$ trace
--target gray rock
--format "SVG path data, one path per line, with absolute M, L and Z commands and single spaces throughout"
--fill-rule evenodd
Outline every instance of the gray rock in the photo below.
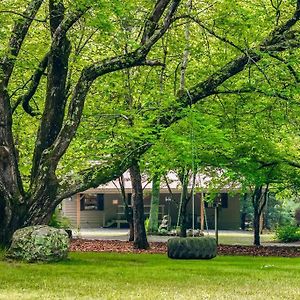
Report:
M 69 240 L 68 235 L 64 229 L 58 229 L 44 225 L 40 225 L 38 226 L 31 226 L 20 229 L 15 232 L 12 239 L 12 243 L 6 255 L 6 257 L 10 259 L 23 260 L 29 262 L 38 262 L 36 261 L 48 262 L 59 261 L 67 258 L 69 246 Z

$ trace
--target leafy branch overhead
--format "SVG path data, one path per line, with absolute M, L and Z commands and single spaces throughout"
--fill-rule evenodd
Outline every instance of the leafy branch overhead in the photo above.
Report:
M 160 126 L 167 127 L 182 118 L 180 111 L 192 104 L 195 104 L 208 97 L 219 93 L 218 88 L 226 81 L 240 73 L 248 67 L 252 65 L 257 66 L 260 60 L 264 59 L 268 55 L 272 56 L 281 52 L 299 47 L 298 37 L 291 28 L 299 21 L 300 14 L 299 7 L 299 1 L 293 14 L 286 22 L 272 30 L 259 44 L 248 49 L 239 49 L 243 54 L 233 59 L 218 70 L 197 84 L 187 89 L 187 93 L 176 99 L 175 104 L 170 106 L 167 112 L 162 117 L 158 117 Z M 107 165 L 105 164 L 98 166 L 94 166 L 88 170 L 88 174 L 91 172 L 97 174 L 94 178 L 99 178 L 100 180 L 93 181 L 93 185 L 97 186 L 101 180 L 101 172 L 107 173 L 107 168 L 111 168 L 111 178 L 117 177 L 118 173 L 115 169 L 115 161 L 111 158 L 112 164 Z M 123 160 L 121 165 L 117 164 L 121 174 L 128 166 L 128 162 L 126 165 Z M 199 25 L 199 20 L 191 16 L 183 16 L 190 19 Z M 216 37 L 224 43 L 229 44 L 225 38 Z M 90 175 L 88 180 L 84 188 L 88 187 L 90 180 Z M 131 155 L 135 156 L 139 154 L 133 150 Z M 75 191 L 80 190 L 81 186 L 76 186 Z M 211 30 L 207 30 L 209 34 L 215 35 Z M 152 145 L 149 143 L 145 151 Z M 155 119 L 153 126 L 158 123 Z M 180 20 L 182 16 L 175 19 Z M 126 157 L 127 150 L 123 156 Z M 237 91 L 244 92 L 241 89 Z M 117 162 L 120 159 L 116 158 Z
M 153 2 L 146 1 L 30 0 L 2 0 L 0 14 L 0 179 L 0 242 L 8 239 L 14 229 L 29 224 L 47 223 L 50 216 L 56 206 L 63 198 L 118 177 L 161 138 L 168 132 L 167 128 L 185 118 L 191 106 L 203 117 L 197 124 L 208 132 L 214 128 L 208 113 L 224 116 L 234 124 L 237 118 L 232 108 L 241 97 L 240 111 L 253 110 L 257 95 L 261 97 L 257 110 L 262 114 L 271 106 L 270 102 L 279 99 L 294 107 L 297 101 L 299 31 L 300 1 L 291 1 L 277 6 L 267 1 L 201 1 L 158 0 Z M 292 154 L 285 159 L 296 163 L 297 155 Z M 285 124 L 278 108 L 276 121 Z M 215 132 L 218 137 L 227 135 L 218 128 Z M 292 113 L 293 122 L 298 122 L 296 114 Z M 241 134 L 232 125 L 234 134 Z M 276 108 L 284 104 L 275 102 Z M 262 159 L 267 165 L 271 161 Z

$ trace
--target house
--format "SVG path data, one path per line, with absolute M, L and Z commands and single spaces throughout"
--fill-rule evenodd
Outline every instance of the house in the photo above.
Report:
M 72 197 L 65 199 L 62 203 L 62 211 L 64 215 L 69 218 L 71 225 L 75 228 L 93 228 L 117 226 L 118 228 L 127 226 L 127 222 L 125 218 L 124 211 L 125 207 L 121 197 L 119 181 L 115 180 L 93 189 L 89 189 Z M 206 216 L 205 224 L 207 223 L 209 229 L 214 229 L 215 204 L 200 199 L 208 199 L 207 194 L 203 193 L 206 184 L 210 179 L 199 174 L 196 179 L 196 185 L 194 197 L 194 206 L 191 200 L 188 205 L 188 217 L 190 226 L 194 215 L 195 228 L 199 228 L 202 217 Z M 171 172 L 166 177 L 168 183 L 164 182 L 161 185 L 160 192 L 159 221 L 165 215 L 169 216 L 172 226 L 176 226 L 177 223 L 181 191 L 179 181 L 175 173 Z M 239 229 L 240 225 L 240 196 L 237 191 L 228 193 L 228 188 L 221 189 L 216 197 L 219 203 L 219 229 Z M 151 199 L 151 193 L 152 185 L 145 176 L 143 180 L 145 218 L 149 218 Z M 132 189 L 129 173 L 127 171 L 124 175 L 124 185 L 126 194 L 130 205 Z M 198 188 L 202 186 L 202 193 Z M 188 188 L 191 189 L 191 183 Z

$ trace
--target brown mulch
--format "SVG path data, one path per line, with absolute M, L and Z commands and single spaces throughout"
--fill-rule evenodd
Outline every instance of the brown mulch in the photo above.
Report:
M 129 242 L 113 240 L 95 240 L 77 239 L 73 239 L 71 243 L 70 251 L 93 252 L 106 252 L 129 253 L 138 253 L 163 254 L 167 253 L 167 244 L 163 242 L 154 242 L 150 243 L 150 248 L 146 250 L 133 249 L 133 243 Z M 258 247 L 254 246 L 226 245 L 218 245 L 218 255 L 235 255 L 258 256 L 269 256 L 292 257 L 300 257 L 300 247 L 284 246 L 262 246 Z

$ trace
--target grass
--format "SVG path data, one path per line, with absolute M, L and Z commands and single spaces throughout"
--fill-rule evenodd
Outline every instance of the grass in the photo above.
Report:
M 219 242 L 220 244 L 233 245 L 253 245 L 253 239 L 254 241 L 253 232 L 242 232 L 244 231 L 238 232 L 228 232 L 224 231 L 219 234 Z M 274 234 L 270 233 L 260 234 L 260 239 L 262 244 L 274 243 L 275 242 L 274 238 L 275 238 Z
M 253 245 L 253 232 L 247 231 L 227 231 L 223 230 L 219 232 L 219 243 L 229 245 L 235 245 L 233 244 L 242 245 Z M 82 236 L 86 238 L 107 239 L 107 238 L 112 239 L 117 239 L 128 240 L 128 230 L 110 230 L 112 229 L 106 230 L 105 229 L 99 230 L 89 230 L 85 229 L 78 233 Z M 261 243 L 267 245 L 271 242 L 276 242 L 274 233 L 265 233 L 260 235 Z M 166 241 L 171 237 L 165 236 L 157 236 L 149 235 L 149 241 Z M 214 237 L 214 231 L 210 231 L 209 235 Z M 205 231 L 205 236 L 208 233 Z
M 300 299 L 300 258 L 281 258 L 239 257 L 221 256 L 211 260 L 172 260 L 163 255 L 138 254 L 96 253 L 71 253 L 68 261 L 52 264 L 38 264 L 8 263 L 0 259 L 0 299 L 121 299 L 242 299 Z

